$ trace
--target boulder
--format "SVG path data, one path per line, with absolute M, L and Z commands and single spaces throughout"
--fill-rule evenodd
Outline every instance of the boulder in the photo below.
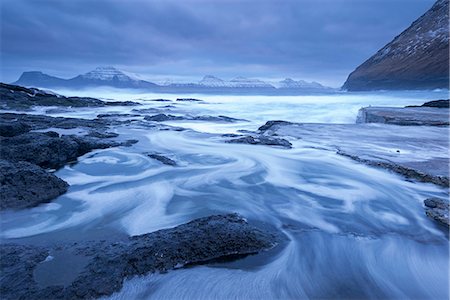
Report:
M 450 203 L 449 203 L 448 199 L 446 200 L 440 198 L 432 197 L 434 198 L 429 198 L 425 200 L 424 199 L 425 211 L 426 215 L 440 224 L 444 226 L 448 229 L 450 225 L 449 214 Z
M 35 165 L 27 162 L 10 162 L 0 158 L 0 210 L 9 209 L 22 209 L 36 206 L 50 201 L 67 191 L 69 185 L 63 180 Z

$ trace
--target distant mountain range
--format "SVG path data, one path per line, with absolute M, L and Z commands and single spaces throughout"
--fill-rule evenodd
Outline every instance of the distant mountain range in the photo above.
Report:
M 351 91 L 380 90 L 408 90 L 449 88 L 449 0 L 438 0 L 431 8 L 408 28 L 352 72 L 342 88 Z
M 316 92 L 333 91 L 334 89 L 322 85 L 316 82 L 307 82 L 302 80 L 296 81 L 292 79 L 288 78 L 278 82 L 269 83 L 261 80 L 242 77 L 237 77 L 227 81 L 211 75 L 204 76 L 199 82 L 189 83 L 166 82 L 165 84 L 158 84 L 140 79 L 135 75 L 130 74 L 112 67 L 98 67 L 92 71 L 69 79 L 64 79 L 49 75 L 36 71 L 24 72 L 14 84 L 31 87 L 50 88 L 82 88 L 106 86 L 121 88 L 142 89 L 161 92 L 267 92 L 285 91 L 292 92 Z

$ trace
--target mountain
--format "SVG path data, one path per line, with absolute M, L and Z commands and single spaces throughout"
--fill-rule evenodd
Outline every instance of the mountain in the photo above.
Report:
M 51 88 L 66 88 L 70 89 L 103 86 L 107 86 L 119 88 L 143 89 L 156 92 L 171 93 L 193 93 L 197 92 L 202 93 L 225 93 L 272 94 L 283 93 L 292 94 L 308 92 L 326 92 L 332 90 L 316 82 L 307 82 L 302 80 L 296 81 L 288 78 L 282 81 L 273 84 L 257 79 L 252 79 L 243 77 L 239 77 L 229 80 L 224 80 L 211 75 L 206 75 L 199 82 L 189 83 L 185 83 L 175 82 L 168 80 L 161 84 L 157 84 L 140 79 L 138 75 L 130 74 L 112 67 L 98 67 L 93 70 L 70 79 L 64 79 L 48 75 L 38 71 L 24 72 L 14 84 L 30 87 Z
M 351 91 L 374 90 L 396 90 L 449 88 L 449 0 L 438 0 L 430 9 L 409 27 L 351 73 L 342 88 Z
M 231 83 L 232 87 L 239 88 L 250 88 L 248 87 L 255 88 L 273 88 L 275 87 L 266 82 L 256 79 L 251 79 L 243 77 L 237 77 L 229 81 Z
M 56 87 L 73 88 L 77 88 L 101 86 L 109 86 L 119 88 L 140 88 L 144 89 L 148 88 L 157 87 L 157 85 L 153 83 L 135 78 L 113 67 L 97 67 L 96 69 L 70 79 L 63 79 L 44 74 L 44 73 L 35 71 L 31 72 L 24 72 L 18 80 L 13 84 L 28 86 L 42 87 L 51 88 Z
M 27 72 L 23 72 L 19 79 L 13 84 L 27 86 L 50 87 L 57 87 L 64 86 L 66 80 L 56 77 L 45 74 L 39 71 L 31 71 Z
M 287 78 L 278 82 L 276 85 L 277 88 L 288 89 L 328 89 L 330 88 L 324 86 L 319 83 L 315 82 L 307 82 L 303 80 L 300 80 L 296 81 L 290 78 Z
M 221 79 L 211 75 L 207 75 L 203 77 L 203 78 L 199 83 L 200 86 L 211 87 L 230 87 L 230 84 L 227 82 Z

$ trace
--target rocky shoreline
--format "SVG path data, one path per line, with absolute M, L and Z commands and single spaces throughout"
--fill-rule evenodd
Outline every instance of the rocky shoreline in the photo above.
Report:
M 219 259 L 241 258 L 245 256 L 272 249 L 287 239 L 273 229 L 260 229 L 250 224 L 238 214 L 228 214 L 200 218 L 179 226 L 129 238 L 125 240 L 111 243 L 107 241 L 91 241 L 60 245 L 52 247 L 38 247 L 29 245 L 7 244 L 0 245 L 0 257 L 2 276 L 0 280 L 0 292 L 3 299 L 92 299 L 109 295 L 120 290 L 125 279 L 156 272 L 164 272 L 185 266 L 206 263 Z M 58 269 L 58 264 L 63 265 L 68 264 L 63 257 L 55 264 L 57 253 L 62 253 L 68 258 L 79 260 L 84 267 L 72 277 L 71 281 L 62 283 L 57 280 L 42 283 L 40 276 Z
M 30 298 L 74 299 L 81 298 L 94 298 L 109 295 L 120 290 L 124 281 L 134 276 L 176 269 L 187 265 L 207 263 L 221 258 L 234 259 L 272 249 L 288 238 L 273 228 L 259 228 L 248 223 L 243 217 L 236 214 L 225 214 L 200 218 L 176 227 L 115 241 L 90 241 L 40 246 L 4 243 L 0 245 L 1 281 L 1 294 L 5 299 Z M 65 193 L 69 187 L 68 183 L 54 175 L 54 171 L 76 161 L 79 157 L 96 149 L 132 146 L 138 140 L 123 140 L 112 128 L 132 124 L 150 129 L 180 131 L 186 128 L 169 126 L 162 121 L 200 121 L 226 123 L 245 121 L 224 116 L 193 115 L 174 115 L 167 113 L 166 108 L 141 109 L 134 109 L 131 114 L 110 113 L 97 115 L 93 120 L 7 112 L 0 113 L 0 210 L 16 210 L 34 207 L 52 200 Z M 448 99 L 422 107 L 406 108 L 362 108 L 358 124 L 312 124 L 270 120 L 256 131 L 242 131 L 238 134 L 215 135 L 222 143 L 257 145 L 276 147 L 284 151 L 295 148 L 297 140 L 312 146 L 320 143 L 327 150 L 367 165 L 387 169 L 402 175 L 411 180 L 432 183 L 444 188 L 449 187 L 448 124 L 442 121 L 443 116 L 448 114 Z M 5 109 L 29 110 L 34 106 L 81 107 L 120 105 L 140 105 L 133 102 L 106 102 L 99 99 L 58 96 L 38 90 L 2 84 L 0 88 L 1 100 L 0 105 Z M 448 229 L 448 199 L 431 198 L 424 201 L 425 214 Z M 78 261 L 79 269 L 73 271 L 68 282 L 47 282 L 39 272 L 53 272 L 64 259 Z M 180 165 L 174 158 L 151 150 L 141 154 L 172 168 Z M 78 129 L 80 134 L 63 134 L 59 131 Z M 179 102 L 202 102 L 197 99 L 179 98 Z

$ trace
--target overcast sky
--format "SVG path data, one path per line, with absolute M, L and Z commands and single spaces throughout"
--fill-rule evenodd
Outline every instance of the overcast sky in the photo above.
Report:
M 10 82 L 16 80 L 23 71 L 40 70 L 51 75 L 69 78 L 88 71 L 98 66 L 114 66 L 127 71 L 138 73 L 149 79 L 174 78 L 194 79 L 199 80 L 204 74 L 211 74 L 227 79 L 237 76 L 261 78 L 279 78 L 290 77 L 297 79 L 313 80 L 336 87 L 341 85 L 352 70 L 406 28 L 434 4 L 433 0 L 264 0 L 257 1 L 187 0 L 172 1 L 104 0 L 89 1 L 83 0 L 62 1 L 57 0 L 1 0 L 1 81 Z

